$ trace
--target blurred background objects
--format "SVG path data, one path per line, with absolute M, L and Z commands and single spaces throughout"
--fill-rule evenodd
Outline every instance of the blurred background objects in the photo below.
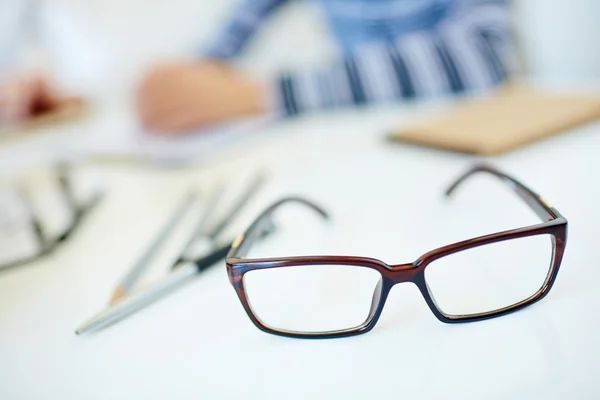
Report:
M 85 18 L 69 4 L 60 0 L 26 0 L 22 1 L 4 0 L 0 2 L 0 123 L 7 125 L 17 125 L 40 115 L 51 113 L 65 106 L 72 106 L 73 102 L 79 103 L 82 96 L 88 97 L 98 95 L 109 68 L 108 63 L 109 54 L 105 50 L 102 38 L 91 31 Z
M 392 4 L 407 15 L 420 9 L 443 10 L 449 7 L 467 8 L 475 5 L 504 3 L 508 4 L 512 46 L 520 50 L 518 57 L 506 56 L 513 72 L 547 81 L 578 81 L 597 78 L 600 73 L 600 62 L 594 49 L 600 41 L 600 35 L 593 24 L 600 11 L 597 4 L 591 0 L 515 1 L 382 1 L 373 2 L 351 1 L 287 1 L 249 2 L 226 0 L 216 3 L 203 0 L 179 0 L 147 3 L 140 0 L 126 0 L 118 2 L 59 0 L 1 0 L 0 5 L 3 9 L 0 37 L 0 61 L 4 78 L 19 71 L 42 71 L 60 92 L 102 98 L 108 102 L 125 97 L 131 98 L 140 81 L 152 67 L 167 62 L 187 60 L 192 61 L 208 56 L 224 59 L 234 67 L 252 76 L 255 81 L 272 83 L 282 71 L 309 71 L 296 77 L 300 83 L 337 61 L 359 41 L 384 28 L 386 23 L 376 22 L 378 9 L 387 9 Z M 240 37 L 231 37 L 235 31 L 244 28 L 244 6 L 252 13 L 264 3 L 278 9 L 267 19 L 249 23 L 247 33 L 238 33 Z M 314 88 L 304 82 L 296 94 L 307 109 L 314 105 Z M 457 63 L 473 69 L 472 75 L 481 81 L 482 72 L 477 72 L 469 51 L 461 51 Z M 274 102 L 283 102 L 284 113 L 290 111 L 285 99 L 273 99 L 281 93 L 266 93 L 263 107 L 275 107 Z M 389 35 L 400 35 L 413 29 L 396 25 L 386 28 Z M 430 76 L 419 85 L 431 88 L 435 86 L 435 77 Z M 375 60 L 377 53 L 368 51 L 359 60 Z M 257 15 L 247 14 L 248 22 Z M 356 56 L 357 46 L 350 53 Z

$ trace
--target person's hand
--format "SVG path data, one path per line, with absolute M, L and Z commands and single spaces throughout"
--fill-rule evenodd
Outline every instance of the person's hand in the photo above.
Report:
M 15 124 L 26 121 L 32 117 L 38 115 L 51 111 L 60 105 L 63 100 L 53 92 L 45 78 L 39 75 L 26 76 L 13 78 L 5 82 L 0 83 L 0 122 L 4 123 Z
M 156 67 L 143 78 L 137 93 L 137 106 L 140 120 L 143 127 L 151 132 L 174 133 L 183 132 L 260 113 L 264 110 L 263 97 L 263 87 L 256 81 L 248 77 L 231 67 L 219 62 L 202 61 L 200 62 L 180 63 Z

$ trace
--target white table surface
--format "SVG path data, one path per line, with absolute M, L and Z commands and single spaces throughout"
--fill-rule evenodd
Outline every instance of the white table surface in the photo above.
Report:
M 329 253 L 373 256 L 390 263 L 410 262 L 429 249 L 468 237 L 536 222 L 532 214 L 509 190 L 491 178 L 477 178 L 449 203 L 442 196 L 444 187 L 475 160 L 470 156 L 386 143 L 382 138 L 389 128 L 418 114 L 417 110 L 396 108 L 300 119 L 276 125 L 203 166 L 182 171 L 156 171 L 121 165 L 105 167 L 110 191 L 107 198 L 69 242 L 51 256 L 32 265 L 0 273 L 0 399 L 134 399 L 270 398 L 274 399 L 337 398 L 419 399 L 440 398 L 481 399 L 511 398 L 600 398 L 600 322 L 600 273 L 597 242 L 600 232 L 600 126 L 595 124 L 488 161 L 521 179 L 549 200 L 569 219 L 569 239 L 563 263 L 553 291 L 541 302 L 525 310 L 501 318 L 471 324 L 447 325 L 436 320 L 414 285 L 398 285 L 393 289 L 377 326 L 368 334 L 337 340 L 299 340 L 268 335 L 252 326 L 228 281 L 224 266 L 212 268 L 189 284 L 146 309 L 102 331 L 78 338 L 73 329 L 106 305 L 111 288 L 160 225 L 186 186 L 265 166 L 271 175 L 267 186 L 231 230 L 242 230 L 256 212 L 282 194 L 302 194 L 322 204 L 334 215 Z

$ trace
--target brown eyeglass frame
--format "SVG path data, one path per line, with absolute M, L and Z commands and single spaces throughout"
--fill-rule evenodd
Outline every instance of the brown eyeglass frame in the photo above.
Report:
M 263 211 L 242 235 L 235 240 L 226 259 L 228 276 L 247 314 L 256 327 L 265 332 L 282 336 L 298 338 L 332 338 L 356 335 L 368 332 L 375 326 L 381 314 L 391 288 L 398 283 L 411 282 L 417 286 L 434 315 L 443 323 L 459 323 L 479 321 L 505 315 L 533 304 L 545 297 L 553 286 L 563 257 L 567 238 L 567 219 L 536 193 L 515 179 L 489 166 L 477 165 L 458 178 L 446 191 L 447 196 L 451 195 L 459 185 L 472 175 L 481 172 L 492 174 L 508 184 L 522 200 L 524 200 L 544 222 L 538 224 L 481 236 L 451 244 L 428 252 L 411 263 L 390 265 L 375 258 L 344 256 L 300 256 L 277 258 L 263 258 L 249 259 L 245 258 L 251 245 L 272 226 L 270 216 L 283 203 L 294 202 L 304 204 L 326 218 L 327 214 L 323 209 L 309 201 L 298 197 L 289 197 L 281 199 Z M 366 320 L 362 325 L 348 329 L 314 333 L 290 331 L 274 329 L 264 324 L 252 311 L 244 289 L 243 277 L 246 272 L 262 269 L 313 265 L 341 265 L 365 267 L 375 269 L 382 275 L 375 289 L 370 312 Z M 553 244 L 553 251 L 550 269 L 545 281 L 539 291 L 521 302 L 489 312 L 466 315 L 450 315 L 443 313 L 437 305 L 426 283 L 425 276 L 425 268 L 434 260 L 458 252 L 483 245 L 542 234 L 550 234 Z

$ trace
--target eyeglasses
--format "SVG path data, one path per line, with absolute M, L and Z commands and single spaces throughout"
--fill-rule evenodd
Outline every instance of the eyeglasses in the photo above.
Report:
M 446 194 L 451 195 L 461 183 L 476 173 L 488 173 L 508 184 L 521 199 L 525 201 L 543 222 L 534 225 L 481 236 L 445 246 L 428 252 L 411 263 L 391 265 L 373 258 L 342 256 L 299 256 L 279 258 L 246 258 L 251 246 L 267 227 L 272 226 L 272 213 L 285 203 L 295 202 L 306 206 L 327 219 L 327 213 L 316 205 L 302 198 L 292 197 L 281 199 L 261 213 L 245 232 L 236 239 L 226 259 L 228 276 L 248 316 L 260 330 L 277 335 L 299 338 L 332 338 L 356 335 L 371 331 L 379 318 L 391 288 L 398 283 L 411 282 L 417 286 L 433 314 L 444 323 L 457 323 L 478 321 L 505 315 L 531 305 L 546 296 L 554 284 L 565 249 L 567 236 L 567 220 L 537 194 L 515 179 L 491 167 L 481 165 L 468 171 L 449 187 Z
M 96 206 L 103 195 L 102 191 L 94 193 L 90 199 L 83 203 L 76 198 L 70 176 L 70 167 L 64 164 L 60 164 L 55 168 L 56 176 L 56 181 L 61 200 L 71 216 L 69 223 L 62 232 L 53 237 L 49 237 L 46 233 L 42 221 L 36 213 L 31 203 L 31 199 L 28 193 L 22 190 L 20 192 L 20 197 L 29 217 L 29 224 L 37 242 L 35 249 L 31 251 L 31 254 L 27 254 L 11 261 L 0 264 L 0 271 L 32 262 L 51 253 L 63 243 L 67 241 L 78 227 L 90 210 Z

